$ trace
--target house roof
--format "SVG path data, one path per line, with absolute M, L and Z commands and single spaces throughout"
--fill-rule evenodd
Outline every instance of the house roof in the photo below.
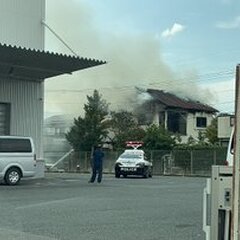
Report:
M 164 90 L 147 89 L 147 93 L 149 93 L 153 99 L 159 102 L 160 102 L 168 107 L 186 109 L 184 110 L 203 111 L 213 113 L 218 112 L 218 110 L 206 104 L 203 104 L 199 102 L 195 101 L 187 100 L 180 98 L 173 94 L 163 91 Z
M 50 126 L 54 126 L 58 127 L 63 126 L 69 126 L 73 124 L 74 118 L 72 115 L 68 115 L 64 114 L 65 115 L 61 114 L 63 115 L 57 115 L 51 116 L 47 118 L 44 120 L 44 124 L 46 127 Z
M 61 54 L 47 52 L 38 50 L 30 49 L 14 46 L 4 44 L 0 44 L 0 76 L 1 76 L 25 80 L 37 81 L 41 81 L 45 79 L 63 74 L 70 74 L 75 71 L 107 63 L 105 61 L 101 61 L 93 59 L 82 58 L 82 57 L 69 56 Z

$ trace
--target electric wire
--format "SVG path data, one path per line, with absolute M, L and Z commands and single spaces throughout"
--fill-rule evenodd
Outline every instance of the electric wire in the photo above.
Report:
M 212 80 L 219 79 L 219 77 L 224 76 L 229 76 L 233 74 L 233 72 L 231 71 L 224 71 L 226 72 L 221 72 L 211 73 L 216 75 L 210 75 L 211 74 L 209 73 L 205 75 L 198 75 L 198 77 L 201 76 L 201 77 L 208 76 L 212 76 L 207 78 L 197 80 L 192 78 L 193 79 L 188 79 L 184 81 L 183 82 L 183 78 L 177 79 L 176 80 L 178 85 L 182 85 L 192 83 L 201 83 L 199 82 L 207 83 L 207 81 Z M 46 92 L 81 92 L 94 90 L 96 88 L 87 88 L 85 89 L 78 89 L 80 90 L 72 89 L 47 89 Z M 154 81 L 144 84 L 138 84 L 138 86 L 143 87 L 153 86 L 160 85 L 164 85 L 164 84 L 168 86 L 172 84 L 176 85 L 175 84 L 177 83 L 172 83 L 168 81 L 162 81 L 158 82 Z M 101 90 L 108 89 L 113 89 L 122 90 L 127 89 L 130 87 L 136 87 L 136 84 L 131 84 L 130 85 L 120 86 L 116 86 L 100 87 L 97 89 Z M 210 83 L 215 83 L 213 82 L 212 82 Z

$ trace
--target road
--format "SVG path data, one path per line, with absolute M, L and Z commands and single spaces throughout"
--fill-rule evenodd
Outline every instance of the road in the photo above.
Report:
M 39 180 L 22 181 L 20 185 L 11 187 L 0 184 L 0 239 L 9 240 L 54 240 L 58 239 L 65 240 L 157 240 L 204 240 L 204 234 L 202 230 L 202 191 L 206 181 L 204 178 L 174 177 L 155 176 L 151 179 L 136 178 L 116 179 L 110 175 L 105 175 L 102 183 L 88 183 L 89 175 L 79 174 L 47 174 L 45 179 Z

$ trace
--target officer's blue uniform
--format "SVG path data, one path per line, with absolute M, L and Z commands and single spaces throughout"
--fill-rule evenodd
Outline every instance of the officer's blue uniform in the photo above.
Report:
M 98 183 L 100 183 L 102 179 L 102 169 L 104 154 L 100 148 L 96 148 L 93 154 L 92 172 L 92 174 L 91 178 L 89 182 L 93 183 L 95 181 L 97 173 L 98 173 L 98 177 L 97 179 Z

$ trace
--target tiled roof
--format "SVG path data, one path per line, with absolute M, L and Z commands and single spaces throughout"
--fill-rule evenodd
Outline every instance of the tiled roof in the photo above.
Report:
M 182 99 L 173 94 L 163 91 L 164 90 L 147 89 L 147 93 L 149 93 L 153 99 L 159 102 L 160 102 L 168 107 L 177 108 L 181 108 L 186 110 L 201 111 L 209 112 L 213 113 L 218 112 L 218 110 L 206 104 L 201 103 L 196 101 Z

